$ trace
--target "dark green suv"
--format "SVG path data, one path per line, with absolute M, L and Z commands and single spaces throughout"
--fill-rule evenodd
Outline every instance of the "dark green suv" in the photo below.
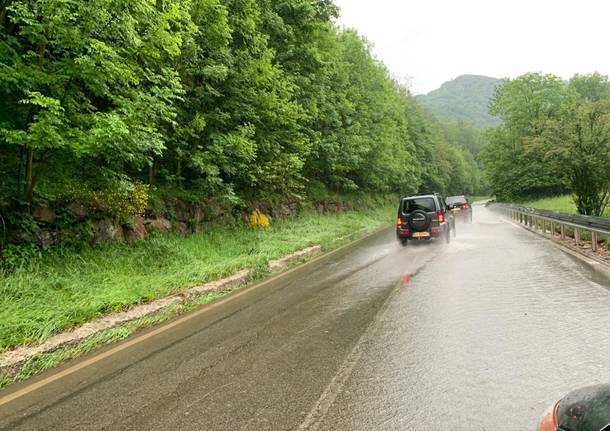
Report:
M 451 237 L 456 235 L 454 216 L 445 203 L 445 199 L 437 193 L 429 193 L 405 196 L 401 198 L 397 216 L 396 233 L 398 239 L 403 246 L 407 245 L 410 240 L 429 240 L 433 238 L 442 238 L 449 244 Z

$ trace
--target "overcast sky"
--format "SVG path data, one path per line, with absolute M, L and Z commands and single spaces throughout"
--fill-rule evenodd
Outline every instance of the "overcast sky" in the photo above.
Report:
M 414 93 L 426 93 L 438 87 L 444 82 L 463 74 L 478 74 L 496 77 L 514 77 L 531 70 L 552 73 L 567 79 L 575 73 L 586 73 L 597 71 L 606 75 L 610 74 L 610 1 L 603 0 L 334 0 L 341 9 L 340 25 L 355 28 L 373 44 L 375 55 L 386 64 L 393 75 L 407 82 Z

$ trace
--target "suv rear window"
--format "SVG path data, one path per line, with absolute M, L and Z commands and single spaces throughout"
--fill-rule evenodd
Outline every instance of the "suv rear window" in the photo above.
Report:
M 436 210 L 434 199 L 429 197 L 422 198 L 406 199 L 403 203 L 403 213 L 410 213 L 417 210 L 422 210 L 426 212 L 435 212 Z
M 448 197 L 446 200 L 447 205 L 458 204 L 468 203 L 468 201 L 466 197 L 464 196 L 451 196 L 453 197 Z

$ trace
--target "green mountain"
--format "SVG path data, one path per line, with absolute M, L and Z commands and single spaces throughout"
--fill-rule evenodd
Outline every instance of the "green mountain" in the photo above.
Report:
M 451 81 L 446 82 L 439 88 L 425 95 L 416 96 L 420 103 L 427 109 L 437 116 L 467 122 L 481 128 L 496 127 L 501 121 L 489 114 L 489 103 L 494 94 L 495 88 L 505 80 L 479 75 L 462 75 Z

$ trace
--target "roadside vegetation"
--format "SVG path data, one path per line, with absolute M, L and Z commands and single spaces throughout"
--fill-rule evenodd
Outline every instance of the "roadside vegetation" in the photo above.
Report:
M 0 2 L 0 277 L 0 352 L 25 343 L 35 343 L 74 325 L 232 273 L 244 267 L 262 268 L 267 261 L 313 244 L 326 244 L 362 228 L 372 229 L 392 220 L 385 197 L 423 190 L 450 194 L 479 193 L 486 189 L 478 165 L 483 136 L 476 128 L 435 118 L 419 106 L 415 98 L 391 76 L 386 67 L 372 55 L 368 42 L 354 31 L 334 24 L 339 11 L 332 1 L 287 0 L 134 0 L 130 2 L 41 0 L 11 0 Z M 251 230 L 247 215 L 263 222 L 271 215 L 271 228 Z M 360 196 L 347 207 L 340 204 L 351 196 Z M 320 215 L 330 206 L 333 214 Z
M 130 306 L 179 292 L 187 288 L 226 276 L 244 268 L 263 269 L 269 261 L 315 244 L 320 244 L 327 249 L 336 244 L 337 238 L 358 234 L 363 229 L 372 230 L 391 223 L 395 209 L 393 205 L 369 210 L 347 211 L 338 214 L 322 215 L 308 212 L 296 218 L 273 221 L 268 229 L 253 229 L 240 225 L 216 228 L 186 237 L 167 235 L 152 236 L 143 241 L 131 245 L 115 244 L 77 251 L 58 249 L 47 251 L 9 272 L 0 272 L 0 352 L 18 345 L 41 341 L 58 332 L 112 312 L 123 310 Z
M 494 198 L 492 197 L 494 196 L 489 195 L 468 195 L 467 198 L 468 198 L 470 202 L 486 201 Z
M 445 131 L 441 123 L 422 110 L 414 99 L 371 54 L 369 44 L 354 31 L 334 25 L 339 11 L 332 1 L 287 0 L 134 0 L 130 2 L 41 0 L 10 0 L 0 3 L 0 243 L 37 242 L 35 209 L 40 206 L 67 207 L 73 202 L 128 225 L 150 207 L 162 206 L 158 201 L 180 199 L 220 208 L 234 218 L 259 206 L 289 200 L 308 203 L 319 189 L 334 193 L 404 193 L 422 190 L 471 194 L 481 188 L 476 154 L 459 144 L 457 134 Z
M 551 197 L 525 201 L 520 204 L 526 207 L 552 211 L 569 214 L 577 214 L 577 208 L 572 195 L 563 195 L 561 196 Z M 610 218 L 610 208 L 607 208 L 602 216 Z
M 240 287 L 197 297 L 182 304 L 174 304 L 159 312 L 130 322 L 125 325 L 105 330 L 75 345 L 69 345 L 61 347 L 55 351 L 37 354 L 26 360 L 16 373 L 10 372 L 0 372 L 0 389 L 5 387 L 17 381 L 25 380 L 44 371 L 54 367 L 68 360 L 81 356 L 102 346 L 126 339 L 139 330 L 156 325 L 171 318 L 188 312 L 196 308 L 219 299 Z
M 502 125 L 487 132 L 482 158 L 489 183 L 498 200 L 517 202 L 530 201 L 534 199 L 567 194 L 573 197 L 575 209 L 579 214 L 600 216 L 606 211 L 610 198 L 610 84 L 608 77 L 595 73 L 588 75 L 574 75 L 567 84 L 557 76 L 529 73 L 509 81 L 498 88 L 491 105 L 491 113 L 504 120 Z

